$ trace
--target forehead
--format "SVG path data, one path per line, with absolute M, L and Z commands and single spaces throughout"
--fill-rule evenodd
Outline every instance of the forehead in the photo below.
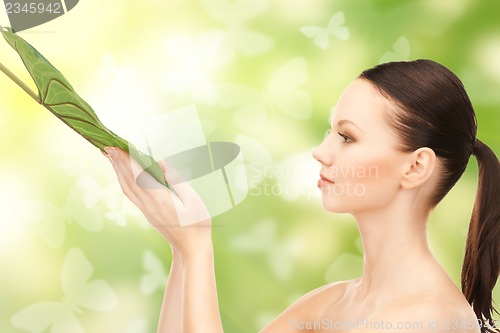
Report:
M 385 123 L 385 118 L 387 115 L 387 108 L 389 107 L 390 103 L 372 84 L 365 80 L 358 78 L 351 83 L 342 93 L 332 114 L 332 125 L 335 125 L 339 120 L 346 119 L 351 121 L 361 127 L 365 127 L 369 125 Z

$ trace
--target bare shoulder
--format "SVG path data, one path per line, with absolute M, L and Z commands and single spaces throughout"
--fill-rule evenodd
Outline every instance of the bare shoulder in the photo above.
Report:
M 328 284 L 315 289 L 309 292 L 297 300 L 284 311 L 274 320 L 260 332 L 263 333 L 267 333 L 282 332 L 286 330 L 292 330 L 295 332 L 312 332 L 305 327 L 303 327 L 302 323 L 310 322 L 316 318 L 319 313 L 330 304 L 341 298 L 348 286 L 358 281 L 359 280 L 348 280 Z
M 313 290 L 309 292 L 297 300 L 294 304 L 300 305 L 301 304 L 308 306 L 311 302 L 320 303 L 331 302 L 336 300 L 343 296 L 348 286 L 359 282 L 359 279 L 352 279 L 354 280 L 339 281 L 327 284 Z
M 440 297 L 440 295 L 418 295 L 420 296 L 409 297 L 392 303 L 375 313 L 367 319 L 367 324 L 354 332 L 359 333 L 364 333 L 376 331 L 374 327 L 368 327 L 368 324 L 381 326 L 382 322 L 387 326 L 392 326 L 393 329 L 407 333 L 434 333 L 439 332 L 462 333 L 479 333 L 480 331 L 476 317 L 472 309 L 465 300 L 447 299 Z

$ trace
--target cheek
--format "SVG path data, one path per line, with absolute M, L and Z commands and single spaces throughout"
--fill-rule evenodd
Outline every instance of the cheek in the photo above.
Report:
M 376 196 L 382 198 L 392 194 L 399 188 L 400 179 L 396 161 L 393 159 L 385 157 L 386 158 L 376 158 L 364 164 L 360 164 L 358 168 L 360 170 L 357 175 L 357 176 L 350 180 L 356 182 L 364 187 L 366 196 L 375 200 Z
M 347 161 L 337 167 L 335 171 L 336 171 L 339 184 L 344 185 L 350 184 L 355 185 L 359 184 L 373 189 L 386 187 L 388 184 L 399 180 L 398 162 L 396 157 L 391 155 L 392 154 L 377 152 L 376 156 L 370 152 L 366 152 L 363 154 L 358 154 L 357 158 L 346 159 Z
M 345 163 L 337 166 L 334 171 L 337 175 L 335 184 L 327 188 L 323 189 L 323 205 L 327 210 L 337 212 L 352 212 L 363 209 L 372 209 L 385 205 L 393 199 L 399 188 L 399 174 L 396 160 L 387 154 L 384 155 L 380 154 L 376 156 L 368 156 L 362 159 L 355 160 L 351 159 L 349 163 Z

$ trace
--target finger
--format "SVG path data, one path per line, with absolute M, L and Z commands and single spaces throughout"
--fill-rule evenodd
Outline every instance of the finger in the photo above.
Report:
M 117 158 L 116 165 L 123 170 L 125 177 L 124 177 L 127 181 L 126 185 L 136 199 L 135 203 L 141 208 L 145 208 L 145 206 L 153 200 L 156 202 L 160 201 L 163 205 L 167 205 L 171 204 L 172 198 L 172 193 L 157 181 L 139 165 L 137 161 L 126 152 L 118 148 L 117 149 Z M 165 192 L 161 194 L 159 191 Z
M 141 204 L 142 200 L 140 200 L 139 195 L 141 189 L 135 184 L 135 178 L 131 166 L 130 159 L 127 153 L 120 149 L 116 147 L 106 147 L 105 149 L 112 164 L 123 192 L 131 201 L 137 205 Z

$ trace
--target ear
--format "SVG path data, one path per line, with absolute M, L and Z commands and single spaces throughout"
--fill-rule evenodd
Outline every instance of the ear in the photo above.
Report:
M 401 186 L 406 189 L 412 189 L 420 186 L 423 184 L 431 177 L 436 166 L 437 160 L 436 156 L 433 150 L 427 147 L 423 147 L 416 150 L 410 154 L 408 158 L 408 162 L 401 181 Z

